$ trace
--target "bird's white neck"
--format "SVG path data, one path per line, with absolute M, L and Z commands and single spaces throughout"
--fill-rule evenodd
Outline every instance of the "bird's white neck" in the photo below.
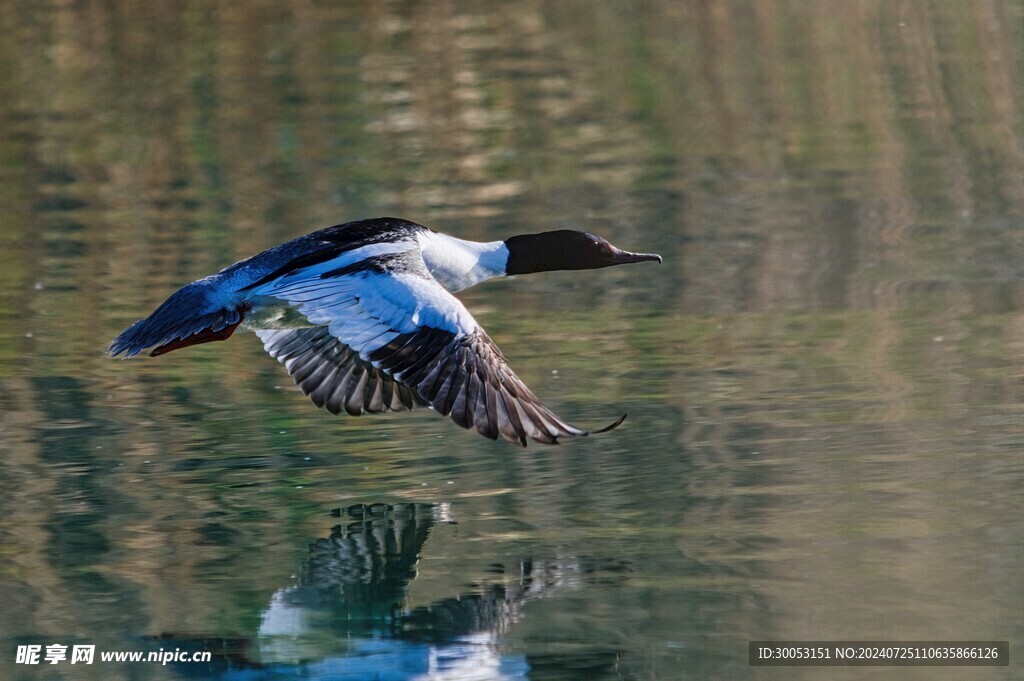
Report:
M 465 240 L 430 231 L 424 231 L 417 236 L 426 266 L 434 278 L 447 290 L 453 292 L 459 291 L 491 278 L 505 275 L 508 258 L 508 249 L 503 241 L 498 241 L 483 243 Z

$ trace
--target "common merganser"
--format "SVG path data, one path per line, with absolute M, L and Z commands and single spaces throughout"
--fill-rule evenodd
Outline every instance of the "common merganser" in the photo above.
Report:
M 351 222 L 313 232 L 265 251 L 179 289 L 146 318 L 125 329 L 109 344 L 108 355 L 131 357 L 150 347 L 152 357 L 192 345 L 228 339 L 239 327 L 255 331 L 267 352 L 281 363 L 306 395 L 333 414 L 411 410 L 418 405 L 431 407 L 464 428 L 525 446 L 528 438 L 551 445 L 563 437 L 585 436 L 589 432 L 567 423 L 542 404 L 510 368 L 496 345 L 453 293 L 494 277 L 546 271 L 593 269 L 628 263 L 662 260 L 660 255 L 624 252 L 597 235 L 579 231 L 563 230 L 514 236 L 506 240 L 481 243 L 451 237 L 403 219 L 385 217 Z M 624 417 L 595 433 L 614 429 Z

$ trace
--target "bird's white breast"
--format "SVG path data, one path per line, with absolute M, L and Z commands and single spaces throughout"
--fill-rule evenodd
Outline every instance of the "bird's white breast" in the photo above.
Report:
M 503 241 L 498 241 L 483 243 L 464 240 L 438 233 L 426 231 L 417 236 L 425 265 L 435 279 L 447 290 L 453 292 L 459 291 L 491 278 L 504 275 L 508 258 L 508 249 Z

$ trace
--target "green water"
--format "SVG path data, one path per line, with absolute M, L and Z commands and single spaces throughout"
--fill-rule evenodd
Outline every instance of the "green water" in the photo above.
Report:
M 1024 654 L 1024 78 L 1024 5 L 1018 2 L 559 2 L 7 3 L 0 7 L 0 595 L 0 677 L 17 679 L 366 678 L 398 669 L 413 679 L 432 654 L 438 678 L 623 679 L 1024 678 L 1019 662 L 1003 669 L 750 668 L 746 658 L 750 639 L 1010 640 L 1011 661 Z M 428 412 L 351 419 L 318 412 L 251 335 L 126 363 L 102 355 L 111 338 L 183 284 L 319 226 L 394 214 L 467 239 L 488 240 L 551 228 L 587 229 L 627 249 L 662 253 L 666 263 L 492 281 L 459 295 L 531 388 L 567 421 L 595 428 L 629 413 L 620 430 L 551 448 L 492 443 Z M 227 668 L 133 663 L 16 665 L 16 646 L 55 643 L 124 651 L 190 646 L 232 654 Z

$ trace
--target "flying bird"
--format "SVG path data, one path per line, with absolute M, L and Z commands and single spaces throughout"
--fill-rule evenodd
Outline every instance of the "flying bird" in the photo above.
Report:
M 239 328 L 253 330 L 271 356 L 281 362 L 300 388 L 318 406 L 336 415 L 401 411 L 427 405 L 464 428 L 525 446 L 528 439 L 552 445 L 562 438 L 588 435 L 587 431 L 567 423 L 542 404 L 510 368 L 497 346 L 453 293 L 494 277 L 547 271 L 594 269 L 629 263 L 663 260 L 656 254 L 624 252 L 599 236 L 580 231 L 562 230 L 513 236 L 503 241 L 481 243 L 452 237 L 403 219 L 384 217 L 340 224 L 296 238 L 180 288 L 146 318 L 125 329 L 109 344 L 108 355 L 130 357 L 148 349 L 151 357 L 205 342 L 226 340 Z M 617 427 L 626 416 L 615 422 L 597 433 Z

